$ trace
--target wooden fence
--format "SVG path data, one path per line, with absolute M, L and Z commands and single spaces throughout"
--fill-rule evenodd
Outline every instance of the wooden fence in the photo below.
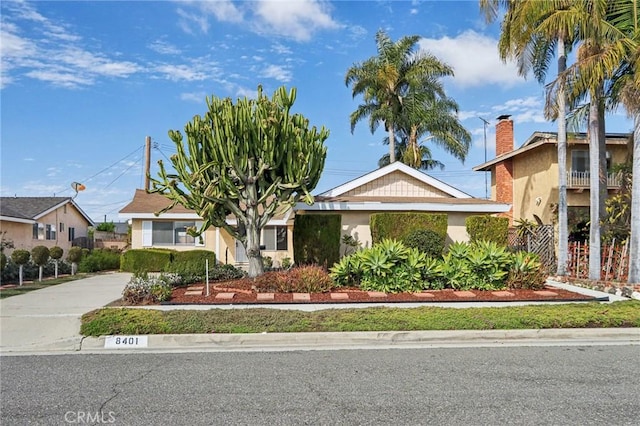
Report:
M 626 282 L 629 269 L 629 262 L 628 243 L 618 244 L 614 242 L 610 245 L 601 245 L 600 280 L 605 281 L 615 281 Z M 568 275 L 573 278 L 589 279 L 589 247 L 587 243 L 569 243 Z
M 515 228 L 509 229 L 508 246 L 515 251 L 524 251 L 536 253 L 547 271 L 555 271 L 556 267 L 556 262 L 554 238 L 554 229 L 552 225 L 541 225 L 535 227 L 532 231 L 520 236 Z

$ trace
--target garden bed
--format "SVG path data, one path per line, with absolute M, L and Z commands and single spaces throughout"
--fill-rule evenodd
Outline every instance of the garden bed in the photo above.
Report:
M 313 293 L 261 293 L 254 291 L 252 279 L 241 279 L 232 281 L 213 283 L 209 285 L 209 296 L 206 295 L 206 285 L 201 283 L 174 289 L 170 300 L 162 304 L 208 304 L 217 305 L 240 304 L 253 304 L 330 303 L 398 303 L 421 302 L 425 303 L 436 302 L 503 302 L 526 301 L 589 301 L 602 300 L 593 297 L 553 287 L 548 286 L 540 290 L 518 290 L 486 291 L 480 290 L 456 291 L 451 289 L 439 290 L 429 290 L 416 293 L 402 293 L 390 294 L 375 292 L 369 292 L 356 288 L 339 288 L 331 292 Z

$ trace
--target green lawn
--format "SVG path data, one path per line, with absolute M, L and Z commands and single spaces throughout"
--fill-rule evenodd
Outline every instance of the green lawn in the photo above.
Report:
M 1 289 L 0 292 L 0 299 L 18 295 L 63 283 L 88 277 L 90 274 L 79 273 L 73 276 L 69 275 L 70 276 L 59 277 L 58 279 L 50 278 L 45 278 L 42 282 L 34 281 L 24 282 L 22 286 L 17 286 L 17 287 Z
M 609 304 L 591 303 L 574 303 L 558 305 L 532 305 L 517 307 L 483 308 L 441 308 L 437 307 L 397 308 L 331 309 L 313 312 L 292 311 L 260 308 L 250 309 L 213 309 L 206 311 L 182 310 L 170 311 L 124 308 L 105 308 L 83 315 L 81 333 L 88 336 L 127 334 L 152 334 L 298 332 L 443 330 L 532 329 L 555 328 L 591 328 L 640 327 L 640 301 L 631 300 Z

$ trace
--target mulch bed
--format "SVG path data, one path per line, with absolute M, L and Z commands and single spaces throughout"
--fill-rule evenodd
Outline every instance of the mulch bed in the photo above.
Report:
M 336 289 L 333 293 L 347 294 L 348 298 L 344 299 L 332 297 L 331 293 L 309 293 L 309 300 L 294 300 L 294 293 L 273 293 L 273 298 L 268 300 L 260 300 L 251 280 L 244 279 L 225 282 L 210 283 L 209 296 L 206 296 L 206 287 L 203 283 L 191 285 L 187 288 L 174 288 L 171 300 L 162 304 L 210 304 L 214 305 L 247 304 L 263 305 L 268 304 L 315 303 L 382 303 L 395 302 L 399 303 L 418 302 L 430 303 L 435 302 L 495 302 L 502 301 L 506 302 L 521 301 L 589 301 L 600 300 L 593 297 L 553 287 L 549 287 L 539 290 L 472 291 L 436 290 L 424 291 L 420 294 L 410 293 L 388 294 L 374 294 L 355 288 L 344 288 Z M 229 299 L 220 299 L 225 294 L 233 293 L 233 297 Z M 205 287 L 200 295 L 194 295 L 198 287 Z

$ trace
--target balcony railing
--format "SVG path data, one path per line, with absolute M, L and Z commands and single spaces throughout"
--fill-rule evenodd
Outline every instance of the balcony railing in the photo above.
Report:
M 571 171 L 567 173 L 567 188 L 590 188 L 590 172 L 581 172 Z M 620 173 L 607 173 L 607 188 L 618 188 L 621 183 L 621 177 Z

